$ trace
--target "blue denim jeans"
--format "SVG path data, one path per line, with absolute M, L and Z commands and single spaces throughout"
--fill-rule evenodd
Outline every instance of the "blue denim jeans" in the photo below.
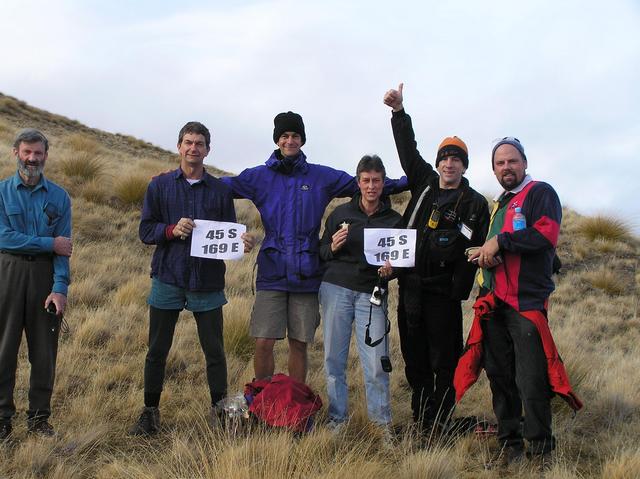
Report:
M 345 421 L 348 417 L 348 391 L 346 377 L 346 369 L 353 323 L 355 322 L 356 343 L 364 375 L 368 415 L 370 420 L 376 424 L 383 425 L 391 422 L 389 379 L 388 373 L 383 372 L 380 359 L 385 353 L 384 341 L 373 348 L 365 344 L 365 332 L 370 312 L 370 293 L 358 292 L 322 281 L 319 292 L 319 298 L 322 310 L 325 368 L 327 383 L 327 392 L 329 400 L 329 418 L 337 422 Z M 372 319 L 370 329 L 371 340 L 375 341 L 383 336 L 386 326 L 385 316 L 386 304 L 381 307 L 375 306 L 371 309 Z

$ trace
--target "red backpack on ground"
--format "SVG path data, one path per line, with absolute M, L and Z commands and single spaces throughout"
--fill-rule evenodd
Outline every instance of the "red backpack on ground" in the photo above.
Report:
M 315 414 L 322 406 L 322 400 L 308 386 L 284 374 L 275 374 L 271 378 L 256 380 L 245 385 L 244 395 L 250 405 L 249 410 L 252 414 L 270 426 L 285 427 L 298 432 L 310 431 L 313 426 L 313 418 Z

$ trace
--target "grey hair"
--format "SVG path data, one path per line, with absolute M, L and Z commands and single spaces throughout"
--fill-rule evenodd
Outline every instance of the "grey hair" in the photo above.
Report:
M 376 155 L 364 155 L 357 165 L 356 173 L 356 177 L 359 179 L 361 173 L 373 171 L 382 173 L 383 178 L 387 177 L 386 176 L 386 171 L 382 161 L 380 157 Z
M 19 131 L 15 139 L 13 146 L 16 149 L 18 149 L 21 143 L 34 143 L 39 142 L 43 143 L 46 152 L 48 152 L 49 144 L 48 140 L 44 134 L 38 130 L 33 128 L 26 128 L 20 131 Z

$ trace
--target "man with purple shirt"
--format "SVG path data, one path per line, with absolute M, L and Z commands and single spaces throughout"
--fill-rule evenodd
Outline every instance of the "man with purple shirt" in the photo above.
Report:
M 166 361 L 172 342 L 175 327 L 180 311 L 186 309 L 193 312 L 196 321 L 200 343 L 206 358 L 206 369 L 212 407 L 212 421 L 216 416 L 216 403 L 226 395 L 227 375 L 223 341 L 223 323 L 222 306 L 227 302 L 224 293 L 225 263 L 221 260 L 190 257 L 191 234 L 195 225 L 194 219 L 235 222 L 236 218 L 231 190 L 219 180 L 207 173 L 204 167 L 204 159 L 210 151 L 210 133 L 202 123 L 189 122 L 180 130 L 177 147 L 181 160 L 179 169 L 155 177 L 149 185 L 145 196 L 139 232 L 140 239 L 145 243 L 156 245 L 151 267 L 152 288 L 148 298 L 150 322 L 149 327 L 149 346 L 144 369 L 144 408 L 138 420 L 130 430 L 130 434 L 149 436 L 158 432 L 160 423 L 158 407 L 163 386 Z M 251 238 L 244 234 L 245 251 L 252 249 Z

